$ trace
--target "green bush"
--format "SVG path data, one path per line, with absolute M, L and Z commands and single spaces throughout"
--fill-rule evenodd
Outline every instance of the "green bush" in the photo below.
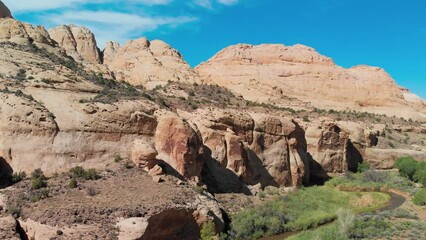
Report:
M 366 171 L 370 169 L 370 167 L 368 163 L 366 162 L 362 162 L 364 163 L 359 163 L 357 167 L 357 172 L 361 172 L 361 173 Z
M 69 177 L 72 179 L 79 179 L 92 180 L 96 180 L 100 178 L 100 177 L 95 169 L 92 169 L 86 170 L 82 167 L 80 165 L 69 170 Z
M 400 174 L 407 177 L 411 180 L 413 180 L 413 177 L 417 169 L 418 165 L 418 163 L 414 158 L 410 157 L 404 157 L 400 158 L 396 161 L 394 166 L 398 169 L 399 169 Z
M 32 184 L 31 186 L 33 190 L 34 188 L 34 190 L 43 188 L 47 187 L 47 181 L 42 178 L 39 177 L 39 178 L 32 179 Z
M 10 176 L 10 182 L 13 184 L 17 183 L 21 181 L 27 177 L 25 176 L 27 176 L 25 172 L 21 172 L 17 173 L 12 173 L 14 174 Z
M 419 205 L 426 205 L 426 189 L 422 189 L 416 193 L 413 198 L 413 200 L 414 204 Z
M 216 235 L 215 228 L 215 226 L 213 222 L 211 221 L 209 221 L 203 224 L 200 232 L 201 238 L 201 240 L 213 240 L 215 235 Z
M 37 169 L 35 169 L 31 174 L 31 179 L 34 179 L 32 180 L 39 178 L 43 180 L 44 180 L 48 179 L 46 178 L 43 171 L 39 168 Z
M 424 186 L 422 187 L 426 187 L 426 169 L 419 169 L 421 170 L 417 170 L 414 175 L 413 179 L 417 182 L 421 183 Z

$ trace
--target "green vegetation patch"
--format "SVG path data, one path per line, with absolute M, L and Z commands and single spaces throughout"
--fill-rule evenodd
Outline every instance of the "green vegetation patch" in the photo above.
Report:
M 234 239 L 258 239 L 265 236 L 269 236 L 285 232 L 307 229 L 321 225 L 336 219 L 338 210 L 342 208 L 350 209 L 357 213 L 374 210 L 385 206 L 390 199 L 389 195 L 382 193 L 360 192 L 348 192 L 340 191 L 334 188 L 326 187 L 311 187 L 301 189 L 284 197 L 280 197 L 257 207 L 240 212 L 232 217 L 232 227 L 231 234 Z

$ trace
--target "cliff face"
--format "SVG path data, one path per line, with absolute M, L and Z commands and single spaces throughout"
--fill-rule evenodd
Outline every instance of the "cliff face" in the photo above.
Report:
M 196 69 L 204 82 L 216 84 L 226 87 L 252 101 L 275 103 L 284 106 L 294 105 L 296 102 L 287 99 L 292 98 L 301 100 L 308 106 L 330 109 L 354 109 L 399 116 L 416 119 L 425 119 L 425 103 L 414 104 L 404 98 L 404 94 L 394 81 L 383 69 L 366 66 L 361 66 L 345 69 L 334 64 L 333 60 L 321 55 L 311 48 L 301 45 L 297 45 L 289 47 L 282 45 L 268 44 L 255 46 L 251 45 L 241 44 L 223 49 L 208 61 L 199 65 Z
M 183 59 L 179 52 L 171 47 L 167 44 L 159 40 L 149 41 L 145 38 L 134 40 L 127 42 L 123 47 L 116 43 L 108 43 L 104 51 L 104 64 L 115 73 L 118 80 L 125 81 L 133 85 L 142 85 L 148 88 L 153 88 L 159 85 L 164 85 L 169 81 L 195 82 L 197 75 Z

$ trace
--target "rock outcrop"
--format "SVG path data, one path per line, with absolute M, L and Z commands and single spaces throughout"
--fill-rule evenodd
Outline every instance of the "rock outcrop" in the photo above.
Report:
M 0 18 L 13 18 L 11 13 L 7 6 L 1 1 L 0 2 Z
M 290 106 L 296 104 L 300 107 L 311 106 L 328 109 L 353 109 L 399 116 L 404 118 L 421 119 L 426 119 L 426 108 L 424 104 L 416 104 L 405 100 L 404 95 L 400 88 L 390 76 L 383 69 L 366 66 L 359 66 L 347 69 L 337 66 L 331 59 L 321 55 L 313 49 L 302 45 L 288 46 L 274 44 L 254 45 L 240 44 L 223 49 L 209 60 L 199 65 L 196 69 L 205 83 L 217 84 L 226 87 L 252 101 L 274 103 L 283 106 Z M 293 99 L 298 99 L 306 104 L 299 104 Z
M 23 23 L 19 21 L 12 18 L 0 18 L 0 42 L 6 41 L 15 43 L 20 44 L 28 45 L 34 42 L 39 43 L 50 45 L 53 43 L 48 33 L 44 27 L 40 26 L 35 27 L 29 24 Z
M 121 47 L 116 43 L 108 43 L 104 51 L 104 63 L 108 68 L 114 72 L 118 80 L 125 81 L 133 85 L 142 85 L 148 88 L 153 88 L 159 85 L 163 85 L 169 81 L 176 81 L 195 82 L 197 75 L 183 59 L 179 52 L 171 47 L 167 44 L 159 40 L 149 41 L 145 38 L 135 40 L 131 40 Z
M 168 114 L 163 116 L 160 116 L 155 135 L 155 147 L 158 152 L 158 159 L 162 160 L 170 166 L 186 179 L 190 179 L 198 182 L 201 176 L 201 171 L 203 166 L 202 151 L 203 151 L 202 144 L 199 134 L 184 120 L 177 116 Z
M 96 64 L 101 63 L 100 52 L 97 46 L 95 37 L 93 33 L 88 29 L 84 27 L 72 25 L 63 25 L 48 30 L 52 39 L 56 41 L 60 47 L 64 49 L 67 55 L 72 56 L 77 62 Z

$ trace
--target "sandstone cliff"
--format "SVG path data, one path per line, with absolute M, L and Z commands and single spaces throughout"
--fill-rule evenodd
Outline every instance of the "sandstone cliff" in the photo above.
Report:
M 133 85 L 141 85 L 152 89 L 158 85 L 163 85 L 169 81 L 178 81 L 195 82 L 197 74 L 183 59 L 179 52 L 160 40 L 149 41 L 145 38 L 132 40 L 121 46 L 117 43 L 108 43 L 104 51 L 104 64 L 115 73 L 118 80 L 125 81 Z
M 223 49 L 209 60 L 199 65 L 196 69 L 205 83 L 218 84 L 228 88 L 250 100 L 255 101 L 272 103 L 284 106 L 292 105 L 288 98 L 295 98 L 303 101 L 308 106 L 329 109 L 354 109 L 379 113 L 385 113 L 389 115 L 424 120 L 426 115 L 426 107 L 424 103 L 412 104 L 404 98 L 404 94 L 394 81 L 383 69 L 366 66 L 361 66 L 345 69 L 334 64 L 332 60 L 321 55 L 313 49 L 302 45 L 288 46 L 274 44 L 254 45 L 240 44 Z

